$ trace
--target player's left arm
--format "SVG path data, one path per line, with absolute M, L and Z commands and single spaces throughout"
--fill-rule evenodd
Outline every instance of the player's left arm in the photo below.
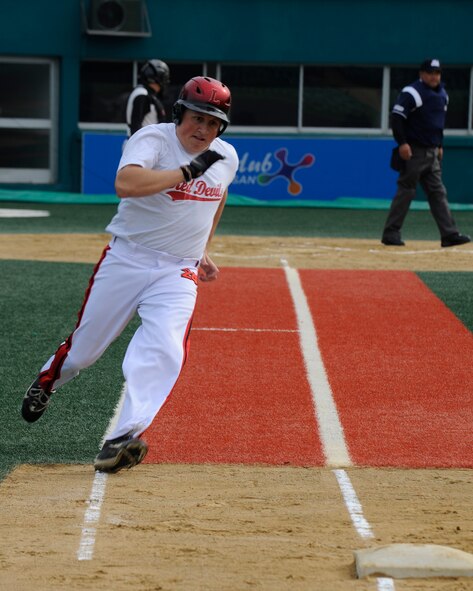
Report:
M 224 194 L 214 217 L 212 226 L 204 253 L 199 266 L 199 278 L 203 281 L 212 281 L 218 279 L 219 270 L 216 264 L 213 262 L 208 253 L 208 247 L 214 235 L 224 209 L 228 193 L 228 189 Z

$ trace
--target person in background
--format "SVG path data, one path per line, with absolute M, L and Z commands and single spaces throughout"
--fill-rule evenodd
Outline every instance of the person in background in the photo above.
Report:
M 165 122 L 166 114 L 162 101 L 165 92 L 170 82 L 170 71 L 168 65 L 162 61 L 157 59 L 153 59 L 146 62 L 146 64 L 141 68 L 139 76 L 139 83 L 130 94 L 127 101 L 126 112 L 126 122 L 128 126 L 128 137 L 146 125 Z
M 452 216 L 447 198 L 447 192 L 442 180 L 443 135 L 449 98 L 441 79 L 441 65 L 438 59 L 427 59 L 420 65 L 420 78 L 402 89 L 393 108 L 391 117 L 393 136 L 399 147 L 393 151 L 391 166 L 400 173 L 397 182 L 398 188 L 391 205 L 384 228 L 381 243 L 390 246 L 405 246 L 401 236 L 402 226 L 416 192 L 416 185 L 420 184 L 427 196 L 430 209 L 440 233 L 442 247 L 450 247 L 471 242 L 471 238 L 460 233 Z
M 149 125 L 137 131 L 127 142 L 118 167 L 115 186 L 120 201 L 117 212 L 106 229 L 113 237 L 93 271 L 75 329 L 44 365 L 24 396 L 21 416 L 32 424 L 43 415 L 54 392 L 96 361 L 137 313 L 142 321 L 130 342 L 122 365 L 126 384 L 124 402 L 113 428 L 94 462 L 95 470 L 113 473 L 140 463 L 146 455 L 147 445 L 139 436 L 147 429 L 173 389 L 188 356 L 189 338 L 196 302 L 199 280 L 212 281 L 218 279 L 219 269 L 209 256 L 208 247 L 223 211 L 228 190 L 238 168 L 238 156 L 233 146 L 220 138 L 229 123 L 231 96 L 229 88 L 217 79 L 196 76 L 186 83 L 173 107 L 173 122 Z

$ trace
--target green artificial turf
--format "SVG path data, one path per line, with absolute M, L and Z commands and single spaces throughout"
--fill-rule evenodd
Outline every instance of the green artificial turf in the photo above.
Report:
M 49 217 L 24 218 L 16 217 L 0 217 L 0 233 L 95 233 L 104 232 L 106 226 L 116 211 L 116 205 L 90 205 L 33 203 L 13 202 L 1 202 L 0 209 L 13 209 L 46 211 L 50 213 Z
M 387 212 L 382 210 L 352 209 L 296 208 L 286 208 L 226 207 L 216 233 L 225 234 L 268 236 L 337 237 L 367 239 L 380 239 L 385 221 Z M 409 211 L 403 230 L 404 240 L 440 240 L 438 229 L 429 211 Z M 462 231 L 473 234 L 473 211 L 455 211 L 455 218 Z
M 334 237 L 380 239 L 387 211 L 363 209 L 256 207 L 226 206 L 216 233 L 224 235 L 292 236 L 313 237 Z M 79 232 L 91 233 L 104 232 L 106 226 L 116 211 L 116 205 L 96 205 L 13 203 L 3 202 L 0 207 L 7 208 L 46 210 L 50 212 L 50 218 L 0 218 L 0 233 L 56 233 Z M 403 237 L 407 240 L 439 240 L 438 229 L 429 211 L 419 211 L 415 210 L 408 213 L 403 230 Z M 473 233 L 473 211 L 457 211 L 454 216 L 463 233 Z
M 469 330 L 473 332 L 473 272 L 418 272 L 417 274 L 422 280 L 455 314 Z
M 36 423 L 28 424 L 21 419 L 20 408 L 24 393 L 43 365 L 60 344 L 73 330 L 93 265 L 16 261 L 0 261 L 1 286 L 0 293 L 0 312 L 2 320 L 2 330 L 0 334 L 0 365 L 3 439 L 0 448 L 0 479 L 17 463 L 77 463 L 90 462 L 98 451 L 100 443 L 119 397 L 123 381 L 121 366 L 124 351 L 131 334 L 133 323 L 94 366 L 85 370 L 76 378 L 59 390 L 45 415 Z

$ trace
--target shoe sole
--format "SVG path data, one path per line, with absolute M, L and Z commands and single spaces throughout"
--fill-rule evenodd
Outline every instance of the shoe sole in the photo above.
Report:
M 35 386 L 36 382 L 35 380 L 28 389 L 23 399 L 22 405 L 21 412 L 23 419 L 27 422 L 32 423 L 38 420 L 44 413 L 47 409 L 49 405 L 50 401 L 50 394 L 48 394 L 48 400 L 41 408 L 32 410 L 30 407 L 30 402 L 37 400 L 36 398 L 29 395 L 31 389 Z
M 137 439 L 127 442 L 124 446 L 119 449 L 117 454 L 114 458 L 110 458 L 105 460 L 95 460 L 94 465 L 95 470 L 108 473 L 116 473 L 124 468 L 129 469 L 142 462 L 148 451 L 147 445 L 142 440 Z

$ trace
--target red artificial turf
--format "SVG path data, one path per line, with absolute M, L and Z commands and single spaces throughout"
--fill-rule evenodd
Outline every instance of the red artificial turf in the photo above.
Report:
M 307 465 L 323 465 L 323 459 L 310 391 L 300 350 L 294 309 L 283 271 L 276 269 L 226 269 L 218 282 L 201 286 L 191 339 L 189 359 L 176 386 L 145 436 L 150 445 L 147 462 L 192 462 L 253 463 Z
M 353 461 L 358 465 L 428 467 L 473 466 L 473 415 L 472 392 L 473 339 L 471 334 L 449 309 L 436 297 L 414 273 L 387 271 L 301 271 L 301 278 L 315 323 L 322 355 Z
M 422 467 L 473 467 L 472 335 L 444 304 L 412 272 L 302 270 L 300 276 L 318 334 L 318 342 L 353 463 L 357 465 Z M 191 339 L 189 359 L 176 386 L 145 436 L 151 446 L 146 462 L 204 462 L 324 465 L 312 400 L 301 352 L 294 308 L 283 269 L 226 268 L 217 282 L 201 286 Z

